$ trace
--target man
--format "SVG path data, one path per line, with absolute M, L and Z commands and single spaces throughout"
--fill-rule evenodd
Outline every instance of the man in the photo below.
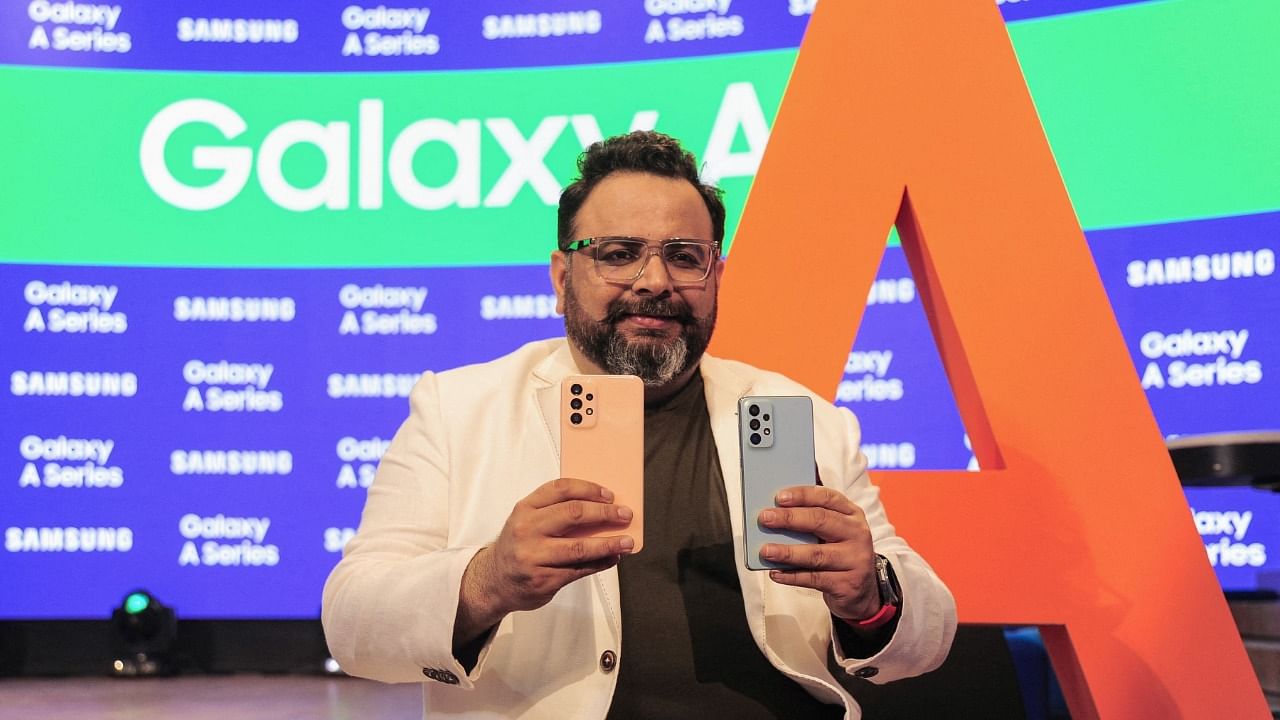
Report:
M 932 670 L 946 657 L 955 628 L 954 600 L 926 563 L 895 535 L 866 473 L 853 414 L 814 397 L 815 448 L 820 484 L 801 476 L 758 518 L 742 518 L 735 404 L 744 395 L 813 395 L 780 375 L 704 355 L 715 321 L 725 214 L 719 191 L 700 182 L 695 159 L 667 135 L 637 132 L 596 143 L 579 159 L 580 178 L 563 191 L 559 212 L 559 249 L 551 254 L 551 274 L 568 339 L 534 342 L 494 362 L 423 376 L 411 396 L 412 411 L 382 461 L 359 528 L 324 589 L 324 623 L 331 650 L 347 672 L 390 682 L 424 682 L 426 713 L 432 717 L 505 718 L 860 717 L 859 707 L 833 673 L 883 682 Z M 572 373 L 637 374 L 645 383 L 645 548 L 630 556 L 636 540 L 625 532 L 633 509 L 614 503 L 608 478 L 557 478 L 559 380 Z M 743 523 L 814 533 L 820 542 L 799 546 L 765 545 L 764 556 L 797 569 L 753 573 L 742 566 Z M 589 526 L 617 529 L 606 537 L 566 538 L 571 529 Z

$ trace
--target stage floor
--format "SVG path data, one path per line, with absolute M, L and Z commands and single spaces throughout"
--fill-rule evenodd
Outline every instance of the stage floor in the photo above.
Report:
M 151 679 L 76 678 L 0 679 L 0 720 L 364 720 L 419 720 L 422 716 L 422 700 L 420 684 L 388 685 L 355 678 L 294 676 L 230 675 Z

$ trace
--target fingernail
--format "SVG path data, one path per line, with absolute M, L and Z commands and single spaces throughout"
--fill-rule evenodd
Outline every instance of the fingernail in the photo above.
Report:
M 600 487 L 600 493 L 601 497 L 607 502 L 611 502 L 614 500 L 614 496 L 613 492 L 606 488 Z
M 776 521 L 776 513 L 771 510 L 763 510 L 760 515 L 760 522 L 766 524 L 771 524 Z
M 633 549 L 635 544 L 634 539 L 629 536 L 623 536 L 620 540 L 619 544 L 622 550 L 629 551 Z
M 760 554 L 763 559 L 774 559 L 777 552 L 776 546 L 772 545 L 766 545 L 762 547 Z
M 792 499 L 792 491 L 784 491 L 778 492 L 777 498 L 777 502 L 781 504 L 789 503 Z
M 623 506 L 619 506 L 617 509 L 617 517 L 621 520 L 628 521 L 632 519 L 633 513 L 630 508 Z

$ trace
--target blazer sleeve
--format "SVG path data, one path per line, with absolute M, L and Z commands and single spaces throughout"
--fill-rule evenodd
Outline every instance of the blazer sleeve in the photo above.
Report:
M 867 459 L 860 449 L 860 429 L 854 414 L 841 407 L 839 412 L 844 437 L 842 467 L 847 471 L 840 474 L 842 489 L 865 513 L 871 530 L 875 551 L 890 560 L 901 587 L 903 604 L 895 632 L 889 642 L 878 652 L 867 658 L 847 657 L 832 627 L 833 655 L 838 665 L 851 674 L 863 668 L 873 667 L 877 671 L 867 679 L 877 684 L 922 674 L 937 668 L 947 658 L 956 630 L 956 607 L 952 594 L 926 561 L 899 536 L 888 520 L 878 489 L 870 480 L 867 470 Z
M 447 438 L 442 420 L 436 375 L 426 372 L 414 387 L 410 399 L 411 411 L 383 457 L 368 495 L 357 533 L 345 546 L 343 557 L 328 578 L 323 593 L 322 620 L 330 652 L 347 673 L 386 682 L 423 682 L 430 679 L 470 689 L 472 681 L 452 653 L 452 638 L 462 574 L 480 546 L 448 548 L 450 473 Z

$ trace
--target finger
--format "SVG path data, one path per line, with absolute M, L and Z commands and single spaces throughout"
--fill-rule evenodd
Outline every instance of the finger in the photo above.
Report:
M 547 540 L 537 558 L 538 564 L 547 567 L 570 568 L 589 567 L 594 563 L 617 556 L 629 554 L 634 547 L 634 539 L 626 534 L 621 536 L 568 538 Z
M 813 534 L 824 542 L 840 542 L 858 537 L 860 527 L 870 541 L 870 536 L 862 519 L 819 507 L 766 508 L 759 514 L 759 523 L 768 529 L 789 530 Z
M 810 588 L 826 593 L 832 592 L 836 586 L 838 573 L 833 571 L 827 572 L 802 569 L 774 569 L 769 572 L 770 578 L 777 583 L 790 586 Z
M 797 570 L 804 569 L 816 571 L 845 571 L 863 567 L 863 563 L 859 563 L 859 555 L 844 543 L 813 544 L 785 544 L 769 543 L 762 546 L 760 554 L 762 559 L 792 566 Z
M 551 568 L 547 570 L 547 585 L 551 595 L 565 586 L 582 578 L 595 574 L 613 567 L 619 563 L 621 556 L 614 555 L 583 563 L 578 565 L 561 568 Z
M 572 581 L 606 570 L 617 565 L 621 559 L 622 555 L 614 555 L 567 568 L 564 568 L 562 571 L 572 576 Z
M 830 488 L 818 486 L 794 486 L 779 491 L 775 497 L 776 504 L 783 507 L 794 507 L 805 506 L 826 508 L 843 514 L 850 515 L 861 513 L 861 509 L 844 494 Z
M 581 500 L 569 500 L 536 510 L 532 520 L 537 532 L 547 537 L 561 537 L 579 528 L 596 525 L 627 525 L 633 517 L 633 511 L 628 506 Z
M 613 493 L 608 489 L 598 484 L 584 480 L 572 478 L 559 478 L 543 484 L 522 501 L 535 509 L 574 499 L 608 503 L 613 501 Z
M 770 570 L 770 579 L 779 584 L 813 589 L 822 592 L 830 607 L 842 609 L 838 614 L 842 617 L 858 618 L 872 615 L 878 603 L 878 597 L 851 581 L 849 573 L 839 572 L 818 572 L 807 570 Z

